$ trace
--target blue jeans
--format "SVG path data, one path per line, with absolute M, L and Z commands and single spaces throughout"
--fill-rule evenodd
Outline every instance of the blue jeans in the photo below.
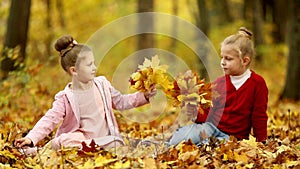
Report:
M 186 126 L 180 128 L 175 131 L 168 144 L 171 145 L 176 145 L 183 141 L 187 141 L 190 139 L 192 140 L 194 144 L 207 144 L 209 140 L 209 137 L 215 136 L 218 140 L 223 140 L 227 141 L 229 139 L 229 135 L 226 134 L 221 131 L 211 123 L 210 122 L 206 122 L 201 124 L 196 124 L 196 123 Z M 201 138 L 204 136 L 206 136 L 205 138 Z

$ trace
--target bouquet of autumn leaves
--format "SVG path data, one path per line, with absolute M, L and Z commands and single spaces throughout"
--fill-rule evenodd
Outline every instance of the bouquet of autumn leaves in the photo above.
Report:
M 208 109 L 208 108 L 213 106 L 212 101 L 212 87 L 211 83 L 206 83 L 204 79 L 200 79 L 199 75 L 195 72 L 189 70 L 183 74 L 179 74 L 175 79 L 170 76 L 167 72 L 168 65 L 159 65 L 160 61 L 157 55 L 155 55 L 150 60 L 146 58 L 143 64 L 138 66 L 137 71 L 133 73 L 130 77 L 130 87 L 138 91 L 144 92 L 149 91 L 152 86 L 161 87 L 164 92 L 168 98 L 172 100 L 172 106 L 179 107 L 184 110 L 188 104 L 193 105 L 197 108 L 199 113 L 204 113 L 204 109 Z M 196 117 L 192 117 L 194 121 Z

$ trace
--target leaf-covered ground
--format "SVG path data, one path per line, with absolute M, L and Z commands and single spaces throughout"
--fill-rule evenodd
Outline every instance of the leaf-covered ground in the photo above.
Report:
M 162 143 L 169 138 L 171 134 L 171 128 L 178 117 L 178 114 L 171 111 L 165 112 L 153 121 L 149 123 L 139 123 L 131 122 L 126 118 L 116 111 L 116 114 L 122 134 L 126 143 L 126 146 L 105 150 L 93 144 L 84 146 L 82 150 L 77 149 L 63 148 L 58 151 L 52 151 L 46 143 L 54 137 L 54 132 L 38 144 L 38 152 L 36 156 L 23 155 L 21 150 L 16 149 L 13 145 L 13 139 L 23 137 L 42 116 L 51 105 L 55 92 L 60 89 L 53 89 L 52 85 L 53 81 L 46 82 L 42 81 L 46 75 L 54 79 L 60 78 L 57 73 L 52 73 L 46 69 L 49 65 L 32 64 L 29 68 L 11 74 L 9 79 L 1 82 L 0 95 L 0 168 L 201 168 L 300 168 L 300 127 L 299 102 L 275 102 L 278 92 L 275 85 L 282 85 L 272 83 L 273 78 L 277 79 L 282 74 L 269 71 L 271 73 L 261 72 L 266 79 L 270 92 L 269 96 L 270 102 L 268 109 L 269 120 L 268 125 L 268 139 L 266 144 L 256 143 L 252 137 L 248 140 L 244 140 L 238 141 L 232 138 L 226 143 L 218 142 L 212 137 L 209 144 L 198 147 L 190 142 L 183 142 L 175 147 L 169 147 Z M 159 141 L 157 144 L 142 144 L 138 141 L 142 139 L 153 140 Z M 57 81 L 57 86 L 63 86 L 66 81 Z
M 161 142 L 157 144 L 141 144 L 138 139 L 143 138 L 159 140 L 164 137 L 164 133 L 154 126 L 154 122 L 148 125 L 135 123 L 133 124 L 120 124 L 127 145 L 122 147 L 105 150 L 95 145 L 84 145 L 82 150 L 77 149 L 63 148 L 58 151 L 51 150 L 48 145 L 38 149 L 38 154 L 34 156 L 28 156 L 24 155 L 18 150 L 12 146 L 12 142 L 18 133 L 23 132 L 17 123 L 7 122 L 1 124 L 1 135 L 0 158 L 1 164 L 0 168 L 96 168 L 196 168 L 203 167 L 210 168 L 296 168 L 300 167 L 300 139 L 299 122 L 291 119 L 299 119 L 299 112 L 290 112 L 288 117 L 285 113 L 275 112 L 276 116 L 270 120 L 269 126 L 269 138 L 266 144 L 257 143 L 253 137 L 248 140 L 237 141 L 233 137 L 226 143 L 221 143 L 211 138 L 209 144 L 198 147 L 191 142 L 183 142 L 175 147 L 168 147 Z M 46 141 L 51 138 L 50 136 Z

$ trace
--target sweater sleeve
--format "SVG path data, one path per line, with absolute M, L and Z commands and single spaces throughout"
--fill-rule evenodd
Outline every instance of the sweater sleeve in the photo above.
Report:
M 254 96 L 254 101 L 251 119 L 252 123 L 253 133 L 254 131 L 254 136 L 256 137 L 256 141 L 263 141 L 267 139 L 267 121 L 268 119 L 267 112 L 268 92 L 268 90 L 265 82 L 262 78 L 257 81 L 257 85 Z
M 132 108 L 141 106 L 146 104 L 150 102 L 145 98 L 144 93 L 140 92 L 136 92 L 132 94 L 122 94 L 117 90 L 115 88 L 111 88 L 112 98 L 113 104 L 113 108 L 119 110 L 127 110 Z
M 125 110 L 140 106 L 141 106 L 146 104 L 150 102 L 145 98 L 144 93 L 140 92 L 136 92 L 131 94 L 123 94 L 112 86 L 110 82 L 105 78 L 103 77 L 105 79 L 105 83 L 107 87 L 108 86 L 111 96 L 112 100 L 112 107 L 117 110 Z
M 34 145 L 35 145 L 53 131 L 56 126 L 62 121 L 65 114 L 65 108 L 63 96 L 64 96 L 63 92 L 59 92 L 55 97 L 55 101 L 53 103 L 52 108 L 48 110 L 44 116 L 39 120 L 33 128 L 27 135 L 26 137 L 32 140 L 33 144 Z
M 198 110 L 197 118 L 195 122 L 196 123 L 202 123 L 206 122 L 208 114 L 208 113 L 210 109 L 208 107 L 207 109 L 203 108 L 204 109 Z

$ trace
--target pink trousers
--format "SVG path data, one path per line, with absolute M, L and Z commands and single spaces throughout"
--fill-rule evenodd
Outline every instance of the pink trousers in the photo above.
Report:
M 82 148 L 82 142 L 85 142 L 87 146 L 88 145 L 90 144 L 93 139 L 95 142 L 98 146 L 102 146 L 104 148 L 111 148 L 116 147 L 122 145 L 124 145 L 124 141 L 120 137 L 116 136 L 107 136 L 95 138 L 91 139 L 86 136 L 81 132 L 76 131 L 78 132 L 64 133 L 57 137 L 52 140 L 52 149 L 57 150 L 61 148 L 61 146 L 68 147 L 77 147 Z

